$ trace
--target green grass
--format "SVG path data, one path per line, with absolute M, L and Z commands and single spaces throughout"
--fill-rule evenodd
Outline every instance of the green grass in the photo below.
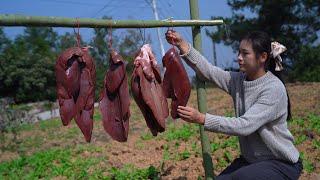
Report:
M 297 145 L 298 145 L 302 143 L 307 140 L 307 136 L 305 135 L 300 135 L 295 139 L 294 144 Z
M 45 131 L 47 131 L 49 129 L 54 129 L 58 128 L 62 126 L 62 123 L 60 119 L 56 118 L 54 119 L 48 120 L 39 122 L 39 126 L 40 130 Z
M 320 141 L 315 139 L 312 141 L 312 146 L 317 149 L 320 150 Z
M 192 137 L 196 135 L 197 131 L 197 126 L 193 124 L 183 124 L 182 127 L 175 127 L 175 125 L 173 123 L 169 125 L 169 126 L 165 132 L 163 136 L 168 141 L 178 140 L 187 141 Z
M 238 139 L 236 136 L 231 136 L 229 137 L 225 140 L 221 142 L 212 142 L 210 143 L 212 152 L 214 152 L 219 149 L 224 149 L 228 147 L 235 149 L 238 149 L 239 146 Z
M 162 159 L 165 160 L 169 160 L 170 158 L 169 145 L 165 144 L 163 147 L 163 155 Z
M 142 139 L 140 139 L 136 141 L 134 147 L 140 150 L 142 150 L 145 146 Z
M 222 168 L 222 169 L 226 167 L 227 167 L 228 163 L 229 164 L 226 160 L 225 157 L 222 157 L 218 158 L 218 160 L 217 167 Z
M 139 137 L 143 140 L 149 140 L 153 139 L 153 135 L 149 132 L 145 132 L 147 133 L 144 133 Z
M 191 155 L 191 154 L 188 150 L 184 150 L 183 152 L 177 154 L 176 160 L 179 160 L 177 161 L 188 159 Z
M 289 122 L 290 126 L 297 126 L 298 128 L 305 129 L 310 129 L 316 131 L 318 133 L 320 133 L 320 115 L 316 115 L 311 113 L 306 117 L 305 118 L 299 117 L 295 117 L 290 121 Z
M 50 149 L 46 151 L 37 152 L 30 156 L 23 156 L 17 159 L 8 162 L 4 162 L 0 164 L 0 179 L 21 179 L 23 176 L 23 179 L 27 179 L 50 178 L 58 176 L 62 176 L 73 179 L 81 179 L 93 176 L 93 177 L 97 176 L 102 175 L 98 168 L 96 168 L 97 170 L 89 173 L 88 169 L 93 167 L 102 161 L 105 161 L 106 157 L 90 157 L 92 156 L 84 157 L 83 154 L 86 150 L 89 154 L 93 152 L 102 152 L 101 148 L 89 146 L 78 146 L 75 148 L 70 147 L 65 149 Z
M 224 157 L 228 163 L 231 163 L 233 159 L 233 158 L 230 152 L 228 150 L 224 152 Z
M 311 173 L 313 172 L 315 168 L 312 163 L 307 159 L 309 158 L 306 158 L 304 153 L 302 151 L 300 154 L 301 159 L 302 157 L 303 163 L 303 168 L 307 173 Z
M 228 110 L 230 111 L 226 111 L 224 114 L 224 116 L 229 117 L 234 117 L 235 115 L 234 116 L 234 111 L 232 110 Z
M 319 133 L 320 133 L 320 115 L 311 114 L 306 118 L 308 118 L 310 122 L 310 126 L 309 127 Z
M 160 175 L 159 170 L 158 170 L 153 166 L 151 166 L 145 169 L 138 169 L 133 166 L 133 165 L 128 164 L 123 167 L 124 168 L 119 169 L 114 167 L 111 168 L 109 172 L 110 172 L 110 179 L 122 180 L 137 179 L 160 179 Z

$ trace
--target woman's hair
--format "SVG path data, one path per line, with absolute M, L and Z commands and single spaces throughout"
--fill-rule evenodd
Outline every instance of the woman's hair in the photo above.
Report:
M 265 64 L 265 69 L 272 72 L 273 74 L 281 80 L 284 85 L 285 85 L 284 81 L 282 77 L 282 71 L 275 71 L 276 63 L 274 58 L 270 55 L 271 51 L 271 40 L 268 34 L 264 32 L 260 31 L 252 31 L 254 32 L 250 32 L 243 37 L 242 40 L 246 40 L 252 44 L 252 47 L 256 57 L 257 58 L 265 52 L 266 54 L 267 52 L 267 60 Z M 287 91 L 288 102 L 288 106 L 287 107 L 288 111 L 288 115 L 287 120 L 290 120 L 292 116 L 291 115 L 291 105 L 288 93 Z

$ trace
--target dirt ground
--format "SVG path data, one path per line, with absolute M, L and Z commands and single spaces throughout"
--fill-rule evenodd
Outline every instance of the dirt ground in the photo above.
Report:
M 120 168 L 127 164 L 131 164 L 138 168 L 146 168 L 152 165 L 160 170 L 161 179 L 196 179 L 204 177 L 203 160 L 201 156 L 201 145 L 199 133 L 186 140 L 167 140 L 163 134 L 156 137 L 148 137 L 149 131 L 141 114 L 134 101 L 132 101 L 129 140 L 125 143 L 120 143 L 112 140 L 104 131 L 100 122 L 95 122 L 92 141 L 90 145 L 101 148 L 102 151 L 93 153 L 84 151 L 82 155 L 85 159 L 86 156 L 106 158 L 107 159 L 98 166 L 105 167 L 113 167 Z M 49 149 L 53 147 L 67 147 L 79 144 L 85 144 L 83 136 L 79 133 L 69 138 L 61 135 L 69 134 L 70 128 L 76 128 L 74 123 L 69 127 L 63 127 L 59 125 L 58 128 L 43 130 L 39 127 L 31 131 L 22 131 L 17 138 L 24 142 L 26 137 L 32 138 L 41 137 L 37 146 L 33 145 L 29 145 L 25 155 L 31 155 L 35 152 Z M 310 113 L 320 115 L 320 83 L 297 83 L 287 85 L 292 106 L 293 116 L 296 117 L 307 118 Z M 304 153 L 314 167 L 313 172 L 309 173 L 304 170 L 300 180 L 315 179 L 320 179 L 320 150 L 312 147 L 312 140 L 320 140 L 320 135 L 319 131 L 305 129 L 301 129 L 293 124 L 290 129 L 295 136 L 306 134 L 308 139 L 297 145 L 298 150 Z M 224 92 L 216 88 L 209 88 L 207 91 L 207 100 L 208 112 L 218 115 L 233 115 L 233 106 L 231 98 Z M 238 148 L 228 147 L 218 149 L 211 153 L 215 174 L 219 174 L 229 163 L 225 152 L 229 152 L 232 160 L 240 154 Z M 0 155 L 0 162 L 8 161 L 19 157 L 19 152 L 12 150 L 2 151 Z M 222 143 L 231 137 L 225 135 L 212 133 L 207 133 L 211 143 Z M 182 127 L 186 123 L 180 120 L 167 122 L 168 126 L 175 127 Z M 196 92 L 192 91 L 191 97 L 188 105 L 196 107 Z M 177 158 L 176 155 L 185 151 L 190 152 L 186 158 Z M 6 134 L 7 139 L 13 138 L 11 134 Z M 221 163 L 222 158 L 227 159 L 225 164 Z M 9 146 L 10 142 L 5 141 L 6 145 Z M 41 126 L 36 124 L 34 126 Z

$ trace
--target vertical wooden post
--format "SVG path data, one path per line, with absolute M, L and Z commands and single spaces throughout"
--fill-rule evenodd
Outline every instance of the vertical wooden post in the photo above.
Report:
M 200 125 L 200 134 L 202 150 L 203 162 L 203 164 L 205 172 L 205 179 L 210 180 L 214 179 L 213 169 L 213 165 L 211 155 L 211 150 L 209 141 L 207 136 L 202 125 Z M 205 113 L 207 110 L 206 97 L 205 86 L 205 82 L 199 80 L 198 76 L 197 78 L 197 84 L 196 82 L 197 90 L 197 94 L 198 108 L 200 112 Z M 194 48 L 198 50 L 201 54 L 202 53 L 202 49 L 201 45 L 202 43 L 200 26 L 193 26 L 192 29 L 193 40 L 193 44 Z M 190 8 L 190 15 L 192 20 L 200 19 L 199 18 L 198 0 L 189 0 Z

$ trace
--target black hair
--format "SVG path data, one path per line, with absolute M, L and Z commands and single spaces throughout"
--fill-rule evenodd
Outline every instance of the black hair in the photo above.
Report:
M 254 52 L 257 59 L 263 52 L 267 53 L 267 60 L 265 64 L 265 69 L 268 71 L 272 72 L 275 76 L 279 78 L 284 85 L 285 85 L 285 83 L 282 77 L 282 71 L 275 71 L 276 63 L 275 59 L 270 55 L 271 49 L 271 40 L 270 36 L 266 33 L 261 31 L 252 31 L 254 32 L 250 32 L 243 37 L 242 40 L 246 40 L 251 43 Z M 288 112 L 287 120 L 289 120 L 292 118 L 291 113 L 291 105 L 290 100 L 287 89 L 286 90 L 287 92 L 288 104 L 287 108 Z

